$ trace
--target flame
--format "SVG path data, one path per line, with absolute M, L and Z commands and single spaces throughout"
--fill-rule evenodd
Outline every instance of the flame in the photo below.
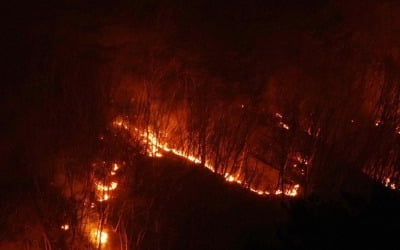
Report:
M 242 184 L 242 182 L 237 175 L 236 177 L 228 173 L 225 173 L 224 178 L 225 176 L 226 181 L 230 182 L 234 182 L 240 184 Z M 257 191 L 253 191 L 256 192 L 258 193 L 260 191 L 255 190 Z M 251 189 L 250 191 L 252 191 Z
M 187 159 L 187 160 L 196 164 L 201 164 L 202 162 L 200 158 L 180 150 L 174 148 L 170 148 L 167 143 L 162 143 L 157 137 L 155 133 L 148 129 L 146 132 L 140 133 L 138 128 L 132 128 L 134 132 L 139 134 L 139 136 L 143 138 L 142 141 L 144 144 L 148 145 L 147 154 L 150 157 L 163 157 L 162 151 L 170 152 L 177 156 Z M 283 192 L 279 189 L 272 193 L 276 195 L 283 194 L 287 196 L 297 196 L 300 185 L 296 184 L 290 189 L 288 189 Z M 117 127 L 126 129 L 127 130 L 131 130 L 128 122 L 121 119 L 122 118 L 117 118 L 113 123 Z M 242 185 L 243 181 L 236 177 L 228 173 L 225 173 L 224 177 L 227 182 L 232 183 L 236 183 Z M 261 195 L 268 195 L 272 194 L 269 191 L 256 189 L 249 186 L 248 190 L 256 194 Z M 215 173 L 215 168 L 207 160 L 204 164 L 204 167 Z M 280 121 L 279 125 L 288 131 L 291 128 L 286 124 Z M 305 165 L 309 164 L 307 160 L 300 157 L 297 159 Z M 276 117 L 280 118 L 284 117 L 279 113 L 275 113 Z
M 385 186 L 388 187 L 390 183 L 390 178 L 386 178 L 385 182 Z
M 111 196 L 110 193 L 112 191 L 116 189 L 118 185 L 118 183 L 116 182 L 112 182 L 108 185 L 105 185 L 101 183 L 96 183 L 96 188 L 98 192 L 98 196 L 101 197 L 97 200 L 101 202 L 109 200 Z
M 229 176 L 225 179 L 229 182 L 231 182 L 235 181 L 235 178 L 234 177 L 230 175 L 231 176 Z
M 285 190 L 285 195 L 290 196 L 292 196 L 293 197 L 298 195 L 298 190 L 300 186 L 301 185 L 297 184 L 295 185 L 294 185 L 292 189 L 289 189 Z
M 95 228 L 91 230 L 91 240 L 95 245 L 99 245 L 106 244 L 108 240 L 108 233 L 103 231 L 101 231 L 96 228 Z
M 106 201 L 110 199 L 110 195 L 108 193 L 104 193 L 106 194 L 103 194 L 103 196 L 97 200 L 101 202 Z
M 118 184 L 117 182 L 111 182 L 110 185 L 105 185 L 101 183 L 96 183 L 97 190 L 102 191 L 106 191 L 115 190 L 117 188 Z
M 112 183 L 107 184 L 100 182 L 95 182 L 96 190 L 96 194 L 98 197 L 98 201 L 102 202 L 105 201 L 109 200 L 111 197 L 111 192 L 115 190 L 118 186 L 118 183 L 115 181 L 110 182 Z M 112 165 L 112 170 L 110 171 L 110 175 L 112 176 L 116 175 L 116 172 L 120 169 L 120 165 L 119 164 L 114 162 Z M 105 164 L 105 163 L 106 162 L 102 163 Z
M 117 171 L 119 168 L 118 164 L 116 163 L 114 163 L 113 166 L 113 171 Z
M 69 228 L 69 224 L 63 224 L 62 226 L 61 224 L 61 229 L 65 231 L 69 230 L 70 226 Z
M 277 189 L 275 192 L 275 195 L 279 195 L 284 194 L 284 195 L 294 197 L 298 195 L 298 189 L 301 187 L 299 186 L 301 185 L 297 184 L 293 186 L 294 187 L 290 189 L 286 189 L 283 193 L 281 189 Z

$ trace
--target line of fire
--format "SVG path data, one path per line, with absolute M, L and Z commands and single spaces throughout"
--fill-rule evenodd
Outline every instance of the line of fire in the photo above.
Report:
M 0 250 L 90 250 L 184 250 L 335 249 L 397 249 L 400 201 L 400 3 L 392 0 L 374 1 L 311 0 L 197 1 L 89 1 L 68 0 L 27 3 L 18 0 L 5 6 L 1 45 L 4 62 L 0 95 L 2 113 L 0 148 Z

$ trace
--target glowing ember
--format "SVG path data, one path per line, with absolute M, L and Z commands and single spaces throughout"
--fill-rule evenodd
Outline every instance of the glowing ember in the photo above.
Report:
M 291 129 L 290 128 L 287 124 L 283 122 L 279 122 L 279 125 L 283 128 L 287 130 Z
M 61 225 L 61 229 L 65 231 L 69 230 L 69 228 L 70 228 L 68 224 L 63 224 L 65 225 Z
M 110 195 L 106 193 L 106 194 L 103 195 L 98 201 L 102 202 L 105 201 L 109 200 L 110 199 Z

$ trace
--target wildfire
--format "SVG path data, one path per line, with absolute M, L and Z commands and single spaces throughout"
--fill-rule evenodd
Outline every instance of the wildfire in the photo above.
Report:
M 200 158 L 177 149 L 171 148 L 167 144 L 160 141 L 155 134 L 151 130 L 147 130 L 143 133 L 139 133 L 139 129 L 137 128 L 130 129 L 129 123 L 125 121 L 118 117 L 113 123 L 115 127 L 123 128 L 129 131 L 137 133 L 142 138 L 142 142 L 148 146 L 147 155 L 150 157 L 161 157 L 164 155 L 160 152 L 170 152 L 177 156 L 187 159 L 187 160 L 196 164 L 200 164 L 203 162 Z M 273 194 L 278 195 L 283 194 L 287 196 L 297 196 L 300 185 L 296 184 L 291 189 L 287 189 L 283 192 L 280 190 L 276 190 Z M 225 173 L 224 177 L 226 181 L 232 183 L 236 183 L 242 185 L 243 181 L 239 179 L 240 178 L 227 173 Z M 256 194 L 261 195 L 268 195 L 272 194 L 269 191 L 256 189 L 249 186 L 248 190 Z M 215 168 L 210 163 L 206 161 L 203 166 L 215 173 Z M 286 124 L 280 121 L 279 125 L 284 129 L 288 130 L 291 128 Z M 303 159 L 299 161 L 306 165 L 308 164 L 307 160 Z M 274 115 L 279 118 L 283 117 L 279 112 Z

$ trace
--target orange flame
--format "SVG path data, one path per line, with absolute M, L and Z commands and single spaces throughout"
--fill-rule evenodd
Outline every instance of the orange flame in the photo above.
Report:
M 140 133 L 139 132 L 139 136 L 143 138 L 142 142 L 148 145 L 147 155 L 151 157 L 162 157 L 162 151 L 171 152 L 176 155 L 186 159 L 196 164 L 200 164 L 202 163 L 201 159 L 197 157 L 176 149 L 168 147 L 168 144 L 160 142 L 152 131 L 148 130 L 146 132 Z M 279 195 L 283 193 L 284 195 L 293 197 L 298 195 L 300 184 L 295 184 L 292 189 L 288 189 L 283 192 L 279 189 L 274 192 L 275 195 Z M 227 173 L 223 176 L 227 182 L 233 183 L 237 183 L 241 185 L 243 182 L 239 178 Z M 116 119 L 113 123 L 115 126 L 126 129 L 126 130 L 130 130 L 129 123 L 125 121 L 120 119 Z M 255 189 L 250 187 L 248 190 L 259 195 L 270 195 L 269 191 Z M 203 166 L 215 173 L 215 168 L 210 163 L 206 161 Z M 291 128 L 286 124 L 280 121 L 279 125 L 288 131 Z M 307 160 L 301 158 L 301 162 L 307 165 L 308 164 Z M 282 118 L 282 115 L 278 113 L 274 114 L 279 118 Z M 132 129 L 136 132 L 140 130 L 137 128 Z

